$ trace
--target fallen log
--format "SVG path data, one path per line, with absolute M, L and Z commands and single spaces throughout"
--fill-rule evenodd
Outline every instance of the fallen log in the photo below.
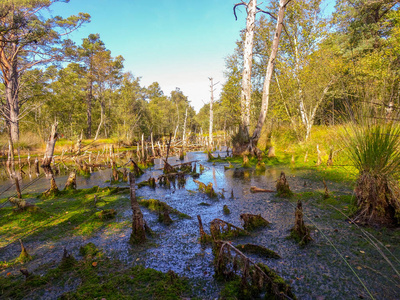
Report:
M 253 193 L 263 192 L 272 193 L 276 191 L 273 190 L 266 189 L 255 187 L 257 186 L 251 186 L 250 191 Z

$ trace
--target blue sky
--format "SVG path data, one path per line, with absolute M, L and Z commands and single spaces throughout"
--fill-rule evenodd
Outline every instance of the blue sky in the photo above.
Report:
M 56 3 L 50 7 L 50 14 L 65 17 L 83 12 L 91 14 L 91 22 L 69 36 L 79 45 L 81 40 L 92 33 L 99 33 L 106 47 L 111 51 L 113 56 L 122 55 L 125 59 L 125 71 L 131 71 L 135 77 L 141 77 L 141 84 L 146 87 L 157 80 L 165 94 L 169 95 L 172 90 L 179 87 L 197 111 L 206 103 L 210 102 L 210 83 L 208 77 L 213 77 L 215 82 L 221 82 L 216 87 L 215 97 L 218 98 L 224 78 L 225 59 L 228 55 L 232 54 L 241 29 L 245 28 L 245 10 L 243 6 L 239 9 L 237 22 L 233 14 L 233 6 L 240 0 L 98 0 L 70 0 L 70 3 Z
M 86 37 L 91 33 L 99 33 L 107 48 L 111 51 L 113 56 L 122 55 L 125 59 L 125 71 L 131 71 L 134 76 L 141 77 L 141 86 L 147 86 L 155 81 L 159 82 L 165 94 L 169 95 L 178 86 L 188 98 L 197 111 L 210 100 L 210 90 L 208 77 L 213 77 L 215 82 L 224 83 L 223 73 L 225 66 L 225 58 L 233 51 L 241 29 L 245 27 L 245 9 L 241 8 L 236 22 L 232 10 L 237 0 L 156 0 L 151 1 L 141 0 L 70 0 L 69 4 L 57 3 L 49 8 L 51 14 L 65 17 L 82 12 L 91 14 L 91 22 L 69 36 L 79 45 L 82 38 Z M 216 98 L 220 95 L 221 83 L 216 88 Z

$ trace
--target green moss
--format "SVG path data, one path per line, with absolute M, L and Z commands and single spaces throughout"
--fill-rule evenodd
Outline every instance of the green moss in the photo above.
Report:
M 91 242 L 82 247 L 81 245 L 79 252 L 79 254 L 85 257 L 85 259 L 92 259 L 96 257 L 102 256 L 102 252 L 92 243 Z
M 224 204 L 223 209 L 224 214 L 226 214 L 226 215 L 231 213 L 230 210 L 226 204 L 225 206 Z
M 114 209 L 107 209 L 103 210 L 99 211 L 101 212 L 96 212 L 95 215 L 96 216 L 101 220 L 107 220 L 115 218 L 116 214 L 116 210 Z
M 216 193 L 213 188 L 213 184 L 210 182 L 206 185 L 199 181 L 195 180 L 193 181 L 199 185 L 199 191 L 203 193 L 208 195 L 211 198 L 217 198 L 218 195 Z
M 37 200 L 35 204 L 40 209 L 35 212 L 25 211 L 15 214 L 12 207 L 4 207 L 0 212 L 0 248 L 15 240 L 19 237 L 24 236 L 24 241 L 34 240 L 56 240 L 74 235 L 91 235 L 105 226 L 117 227 L 120 223 L 115 222 L 106 224 L 104 221 L 99 219 L 96 214 L 97 211 L 94 206 L 94 197 L 97 197 L 96 207 L 103 210 L 122 209 L 128 209 L 130 205 L 126 198 L 119 196 L 123 193 L 127 193 L 130 189 L 112 188 L 102 188 L 94 187 L 90 189 L 71 191 L 61 191 L 57 197 Z M 39 194 L 25 194 L 23 198 L 33 198 Z
M 144 206 L 149 209 L 158 212 L 163 212 L 166 210 L 182 219 L 184 218 L 188 219 L 192 218 L 190 216 L 179 211 L 173 208 L 164 202 L 161 201 L 156 199 L 142 199 L 137 202 L 141 205 Z
M 279 254 L 265 247 L 253 244 L 246 244 L 242 245 L 239 245 L 235 246 L 236 248 L 245 253 L 250 253 L 257 254 L 266 258 L 280 258 Z
M 240 220 L 241 218 L 244 222 L 244 229 L 248 230 L 250 231 L 260 227 L 270 226 L 268 225 L 271 224 L 260 215 L 255 215 L 246 213 L 240 215 Z
M 107 259 L 99 254 L 93 244 L 88 244 L 80 249 L 86 256 L 84 260 L 78 261 L 66 268 L 61 266 L 57 268 L 49 270 L 45 275 L 39 276 L 31 275 L 27 281 L 21 276 L 0 276 L 0 298 L 5 299 L 21 299 L 28 295 L 32 298 L 40 298 L 43 293 L 51 287 L 58 286 L 61 288 L 68 282 L 76 282 L 74 290 L 63 294 L 59 299 L 100 299 L 104 298 L 109 299 L 179 299 L 191 296 L 191 288 L 186 279 L 180 277 L 173 272 L 164 273 L 151 269 L 147 269 L 141 266 L 136 266 L 127 268 L 122 265 L 120 261 Z

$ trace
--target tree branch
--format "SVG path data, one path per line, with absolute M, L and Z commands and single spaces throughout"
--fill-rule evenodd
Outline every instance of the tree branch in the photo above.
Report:
M 247 7 L 248 4 L 243 1 L 240 3 L 238 3 L 234 5 L 233 10 L 235 18 L 236 22 L 237 21 L 236 8 L 239 6 L 243 5 Z

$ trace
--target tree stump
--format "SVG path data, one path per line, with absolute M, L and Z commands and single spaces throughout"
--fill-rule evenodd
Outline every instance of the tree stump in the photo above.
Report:
M 74 171 L 72 171 L 69 176 L 65 185 L 64 191 L 65 190 L 76 190 L 76 185 L 77 187 L 76 180 L 76 172 Z
M 59 192 L 59 190 L 56 184 L 54 177 L 54 175 L 51 175 L 50 184 L 50 189 L 49 189 L 42 193 L 42 196 L 47 197 L 56 196 Z
M 43 166 L 46 167 L 50 166 L 51 163 L 53 159 L 54 149 L 58 137 L 57 130 L 58 122 L 56 122 L 52 125 L 51 132 L 51 133 L 48 140 L 46 144 L 46 149 L 45 156 L 43 162 Z
M 129 174 L 130 194 L 131 206 L 133 215 L 132 228 L 132 232 L 131 234 L 130 241 L 132 244 L 136 244 L 143 243 L 146 239 L 145 232 L 144 219 L 138 203 L 136 198 L 135 187 L 135 178 L 134 174 L 130 173 Z
M 283 197 L 291 197 L 293 194 L 293 192 L 291 191 L 289 186 L 284 172 L 281 172 L 281 174 L 276 186 L 278 196 Z
M 65 270 L 68 269 L 72 268 L 77 262 L 75 258 L 69 253 L 68 252 L 66 248 L 64 248 L 63 255 L 62 260 L 61 258 L 60 268 Z
M 277 156 L 275 154 L 275 148 L 272 146 L 271 146 L 268 151 L 267 157 L 270 158 Z
M 30 256 L 22 242 L 22 240 L 18 240 L 20 241 L 21 248 L 21 252 L 19 258 L 18 256 L 18 261 L 22 262 L 23 263 L 24 263 L 32 259 L 32 257 Z
M 27 269 L 23 268 L 24 269 L 20 269 L 20 272 L 25 276 L 25 280 L 28 281 L 32 276 L 31 272 L 30 274 L 29 271 Z
M 227 205 L 224 205 L 223 208 L 223 212 L 225 215 L 229 215 L 231 213 L 230 210 Z
M 329 156 L 327 162 L 327 166 L 332 166 L 333 164 L 333 148 L 330 148 L 330 151 Z
M 23 211 L 27 210 L 31 212 L 35 212 L 36 211 L 40 208 L 33 204 L 28 202 L 24 199 L 20 199 L 12 197 L 11 196 L 8 200 L 11 204 L 15 205 L 19 211 Z
M 243 220 L 244 224 L 243 226 L 245 230 L 252 230 L 258 227 L 261 227 L 268 226 L 270 223 L 266 220 L 259 214 L 260 215 L 248 214 L 250 213 L 245 213 L 240 215 L 240 219 Z
M 159 215 L 158 217 L 159 221 L 165 224 L 165 225 L 169 225 L 173 222 L 170 216 L 168 208 L 163 208 L 163 209 L 159 211 Z
M 250 164 L 249 159 L 247 155 L 243 155 L 243 162 L 242 167 L 245 168 L 249 168 L 250 166 Z
M 139 177 L 140 175 L 144 174 L 144 171 L 140 169 L 140 168 L 137 164 L 133 159 L 130 159 L 131 165 L 132 163 L 133 174 L 135 177 Z
M 306 244 L 311 241 L 312 241 L 312 239 L 310 235 L 310 229 L 304 224 L 303 217 L 302 202 L 298 199 L 297 206 L 295 213 L 295 224 L 293 228 L 292 227 L 290 236 L 293 238 L 302 246 Z
M 234 225 L 220 219 L 215 219 L 211 221 L 210 225 L 210 229 L 211 235 L 214 240 L 222 239 L 226 237 L 238 236 L 243 235 L 249 235 L 249 232 Z
M 324 195 L 324 199 L 326 199 L 330 198 L 330 197 L 327 185 L 325 181 L 326 180 L 323 180 L 324 188 L 325 188 Z
M 39 168 L 39 161 L 37 157 L 36 156 L 34 164 L 36 176 L 37 175 L 38 177 L 40 173 Z

